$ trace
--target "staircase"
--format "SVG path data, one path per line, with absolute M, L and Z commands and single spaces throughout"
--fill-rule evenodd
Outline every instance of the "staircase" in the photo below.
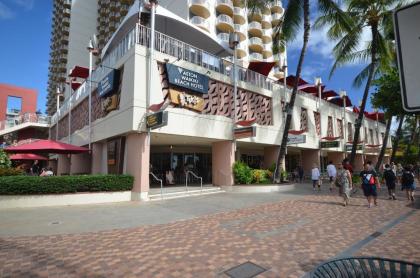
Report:
M 161 197 L 160 191 L 158 192 L 156 191 L 150 192 L 149 196 L 149 200 L 151 201 L 155 201 L 162 200 L 162 196 L 164 200 L 187 197 L 198 196 L 220 193 L 226 192 L 219 187 L 209 186 L 205 186 L 207 187 L 203 187 L 202 192 L 200 188 L 201 187 L 188 187 L 188 192 L 184 187 L 180 187 L 175 191 L 171 190 L 167 190 L 167 188 L 163 188 L 163 193 Z

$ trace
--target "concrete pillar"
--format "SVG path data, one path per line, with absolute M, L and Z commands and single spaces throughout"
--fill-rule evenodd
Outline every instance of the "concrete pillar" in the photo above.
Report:
M 304 173 L 311 173 L 312 167 L 313 169 L 313 164 L 317 164 L 318 168 L 320 168 L 320 150 L 302 150 L 301 152 L 302 162 L 302 166 L 304 170 Z
M 71 155 L 71 159 L 70 172 L 72 174 L 90 174 L 91 172 L 91 155 L 88 153 L 84 153 L 80 154 L 75 154 Z
M 127 156 L 125 161 L 126 167 L 126 173 L 132 175 L 134 178 L 134 185 L 132 191 L 132 200 L 148 200 L 149 183 L 150 151 L 150 144 L 147 137 L 147 133 L 136 133 L 134 134 L 129 134 L 126 140 Z
M 339 164 L 342 162 L 345 157 L 345 153 L 341 152 L 328 152 L 327 156 L 328 158 L 328 162 L 331 161 L 332 161 L 334 165 Z
M 361 154 L 356 154 L 354 164 L 353 170 L 357 172 L 361 171 L 363 170 L 363 166 L 364 162 L 363 155 Z
M 212 181 L 213 185 L 219 186 L 234 185 L 234 180 L 232 167 L 235 160 L 234 145 L 232 141 L 224 141 L 220 142 L 216 142 L 212 144 Z
M 47 165 L 48 168 L 52 168 L 53 173 L 55 173 L 56 175 L 57 171 L 57 167 L 58 165 L 57 160 L 53 159 L 55 160 L 48 160 Z
M 277 146 L 270 146 L 268 147 L 264 147 L 264 167 L 266 168 L 270 168 L 273 163 L 276 163 L 277 158 L 279 151 L 279 147 Z M 283 162 L 283 167 L 285 166 Z
M 57 169 L 57 175 L 61 175 L 65 174 L 70 175 L 71 161 L 67 154 L 60 154 L 59 156 L 58 154 Z
M 102 157 L 103 150 L 102 152 L 103 144 L 101 143 L 93 143 L 92 146 L 92 153 L 91 164 L 92 174 L 98 174 L 103 173 L 102 169 L 102 165 L 103 155 Z

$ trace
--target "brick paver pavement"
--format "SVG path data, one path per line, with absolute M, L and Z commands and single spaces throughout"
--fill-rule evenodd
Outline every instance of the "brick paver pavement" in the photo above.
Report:
M 300 277 L 319 263 L 337 255 L 402 215 L 412 212 L 409 217 L 357 251 L 355 255 L 375 255 L 420 262 L 420 243 L 418 233 L 420 229 L 420 213 L 413 207 L 407 206 L 405 201 L 400 200 L 396 201 L 380 200 L 379 207 L 368 209 L 362 197 L 353 198 L 350 206 L 344 207 L 338 204 L 339 198 L 334 195 L 315 193 L 301 199 L 265 204 L 238 210 L 198 217 L 194 219 L 165 224 L 90 233 L 48 236 L 16 237 L 0 238 L 0 277 L 227 277 L 223 272 L 243 262 L 250 261 L 268 269 L 260 277 Z

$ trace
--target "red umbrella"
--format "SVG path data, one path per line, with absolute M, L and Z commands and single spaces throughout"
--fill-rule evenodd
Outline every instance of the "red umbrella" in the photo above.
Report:
M 33 154 L 27 153 L 28 154 L 21 153 L 23 154 L 14 154 L 9 157 L 11 161 L 12 160 L 47 160 L 49 159 L 45 157 L 40 155 Z
M 3 149 L 7 152 L 14 153 L 44 153 L 67 154 L 74 154 L 88 152 L 89 150 L 88 148 L 72 145 L 52 140 L 38 140 L 27 144 L 23 144 L 18 146 L 13 146 Z
M 273 67 L 276 63 L 274 62 L 263 62 L 255 61 L 249 63 L 248 69 L 252 71 L 257 72 L 263 75 L 268 76 L 268 75 Z

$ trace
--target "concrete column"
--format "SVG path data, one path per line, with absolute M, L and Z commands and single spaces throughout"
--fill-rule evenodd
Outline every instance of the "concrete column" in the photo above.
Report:
M 212 144 L 212 181 L 213 185 L 219 186 L 234 185 L 234 180 L 232 167 L 235 160 L 234 145 L 232 141 L 224 141 L 220 142 L 216 142 Z
M 88 153 L 84 153 L 80 154 L 75 154 L 71 155 L 71 159 L 70 172 L 72 174 L 90 174 L 91 172 L 91 155 Z
M 264 167 L 267 168 L 271 167 L 272 164 L 276 162 L 279 151 L 279 147 L 277 146 L 271 146 L 267 147 L 264 147 Z M 284 164 L 283 162 L 283 166 L 284 168 Z
M 126 165 L 126 173 L 132 175 L 134 178 L 134 185 L 132 191 L 132 200 L 148 200 L 149 182 L 149 176 L 150 154 L 150 145 L 147 137 L 147 133 L 136 133 L 134 134 L 129 134 L 126 140 L 127 156 L 125 161 Z
M 305 173 L 310 173 L 313 167 L 313 164 L 317 164 L 318 168 L 320 168 L 320 150 L 303 150 L 301 151 L 302 161 L 302 166 L 304 170 Z
M 98 174 L 103 173 L 102 168 L 102 163 L 103 155 L 102 157 L 103 150 L 102 152 L 103 144 L 101 143 L 93 143 L 92 146 L 92 157 L 91 161 L 92 163 L 91 167 L 92 171 L 92 174 Z
M 356 154 L 354 164 L 353 170 L 359 172 L 357 171 L 361 171 L 363 170 L 363 166 L 364 162 L 363 155 L 361 154 Z
M 67 154 L 60 154 L 59 156 L 58 154 L 57 169 L 57 175 L 68 174 L 66 175 L 70 174 L 71 163 L 70 159 Z
M 339 164 L 342 162 L 345 157 L 345 153 L 341 152 L 328 152 L 327 156 L 328 158 L 328 162 L 331 161 L 332 161 L 334 165 Z

